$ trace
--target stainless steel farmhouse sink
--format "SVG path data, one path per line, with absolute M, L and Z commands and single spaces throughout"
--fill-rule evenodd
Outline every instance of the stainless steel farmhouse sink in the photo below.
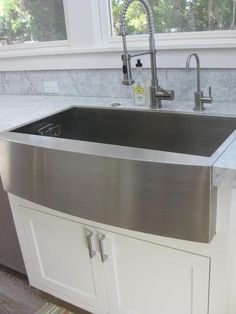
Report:
M 212 165 L 236 137 L 236 118 L 189 114 L 172 113 L 147 110 L 73 107 L 7 132 L 0 134 L 0 162 L 2 178 L 6 191 L 47 207 L 83 218 L 119 227 L 165 236 L 201 242 L 210 242 L 216 231 L 216 201 L 217 189 L 211 185 Z

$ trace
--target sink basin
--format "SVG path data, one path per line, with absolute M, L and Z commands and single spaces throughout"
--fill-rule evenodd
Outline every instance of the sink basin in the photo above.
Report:
M 236 118 L 190 114 L 171 113 L 158 111 L 110 108 L 94 108 L 74 107 L 1 134 L 0 144 L 1 156 L 1 174 L 6 191 L 44 206 L 86 219 L 123 228 L 181 239 L 209 243 L 216 233 L 216 203 L 217 189 L 211 183 L 211 174 L 214 163 L 236 137 Z
M 17 129 L 12 132 L 38 135 L 41 128 L 50 124 L 55 126 L 60 125 L 60 134 L 52 135 L 48 135 L 62 138 L 108 144 L 172 152 L 210 157 L 224 141 L 236 128 L 236 123 L 234 118 L 227 118 L 169 113 L 145 111 L 119 110 L 88 108 L 82 108 L 76 107 L 35 122 Z

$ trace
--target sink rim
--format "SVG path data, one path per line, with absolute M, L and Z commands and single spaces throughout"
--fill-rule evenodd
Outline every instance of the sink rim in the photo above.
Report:
M 153 109 L 132 107 L 120 107 L 90 106 L 68 106 L 68 107 L 40 117 L 13 127 L 3 132 L 0 132 L 0 140 L 13 142 L 31 146 L 63 151 L 67 151 L 75 153 L 93 155 L 104 157 L 123 159 L 170 164 L 174 164 L 196 166 L 212 166 L 236 138 L 236 129 L 231 133 L 213 153 L 211 156 L 204 156 L 157 150 L 135 147 L 126 146 L 79 140 L 41 136 L 30 134 L 11 132 L 16 129 L 38 121 L 51 116 L 74 108 L 97 109 L 117 111 L 134 111 L 164 113 L 178 115 L 203 116 L 228 118 L 233 116 L 212 115 L 199 113 L 166 111 L 162 109 L 157 110 Z

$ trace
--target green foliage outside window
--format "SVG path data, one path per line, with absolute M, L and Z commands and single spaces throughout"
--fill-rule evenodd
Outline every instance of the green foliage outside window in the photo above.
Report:
M 63 40 L 67 39 L 63 4 L 63 0 L 0 0 L 0 44 L 11 44 L 36 41 L 37 42 Z M 180 32 L 225 30 L 236 29 L 236 21 L 235 14 L 236 0 L 149 0 L 154 12 L 155 30 L 158 33 L 167 33 Z M 138 34 L 147 33 L 147 21 L 145 12 L 142 4 L 138 1 L 134 1 L 130 7 L 127 14 L 128 34 Z M 123 0 L 111 0 L 113 12 L 113 28 L 114 34 L 119 34 L 119 18 L 120 10 Z
M 236 0 L 149 0 L 154 12 L 155 30 L 158 33 L 188 32 L 201 31 L 228 30 L 236 29 L 235 12 Z M 127 13 L 127 26 L 128 34 L 138 34 L 147 33 L 147 24 L 146 15 L 142 4 L 138 1 L 134 1 L 131 5 Z M 119 18 L 120 10 L 123 0 L 112 0 L 113 14 L 113 30 L 115 35 L 119 34 Z
M 12 44 L 26 42 L 36 41 L 40 42 L 62 40 L 67 39 L 66 32 L 65 19 L 64 14 L 63 1 L 61 0 L 0 0 L 0 43 L 5 44 Z

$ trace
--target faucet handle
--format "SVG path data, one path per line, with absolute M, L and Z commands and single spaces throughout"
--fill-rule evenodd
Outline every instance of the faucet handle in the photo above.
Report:
M 210 85 L 209 90 L 209 102 L 207 103 L 213 103 L 212 91 L 212 87 Z
M 209 90 L 209 98 L 212 98 L 212 87 L 210 85 Z
M 209 96 L 203 96 L 202 95 L 201 100 L 202 105 L 203 103 L 207 103 L 212 104 L 213 102 L 212 91 L 212 87 L 209 87 Z

